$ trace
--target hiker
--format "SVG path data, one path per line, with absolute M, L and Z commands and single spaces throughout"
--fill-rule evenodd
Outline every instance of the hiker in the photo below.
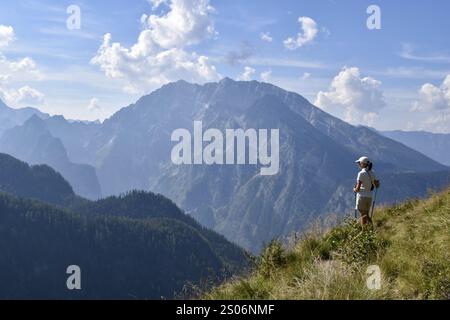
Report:
M 363 226 L 367 224 L 372 222 L 369 214 L 372 206 L 372 200 L 373 198 L 372 193 L 375 188 L 380 188 L 380 182 L 376 179 L 375 175 L 372 171 L 372 164 L 368 157 L 364 156 L 355 161 L 358 165 L 361 170 L 358 174 L 356 184 L 354 190 L 356 194 L 356 205 L 355 210 L 359 211 L 361 218 L 361 225 Z

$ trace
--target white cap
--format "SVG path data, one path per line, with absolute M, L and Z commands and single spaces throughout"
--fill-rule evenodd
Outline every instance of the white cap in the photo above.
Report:
M 356 159 L 355 163 L 358 163 L 369 164 L 370 162 L 369 158 L 365 156 L 360 157 L 357 161 Z

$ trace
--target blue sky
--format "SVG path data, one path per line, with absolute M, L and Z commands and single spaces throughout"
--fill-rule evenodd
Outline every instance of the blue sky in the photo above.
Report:
M 3 0 L 0 9 L 0 97 L 13 107 L 32 105 L 52 114 L 60 114 L 73 119 L 102 119 L 169 81 L 181 78 L 200 83 L 217 80 L 225 76 L 236 79 L 267 81 L 286 89 L 300 93 L 326 111 L 354 124 L 370 125 L 380 129 L 424 130 L 450 133 L 450 42 L 448 37 L 450 4 L 447 0 L 423 1 L 398 1 L 328 0 L 315 1 L 199 0 L 113 0 L 79 1 L 21 0 L 12 2 Z M 377 4 L 381 13 L 381 30 L 368 30 L 366 21 L 370 15 L 366 11 L 370 4 Z M 77 5 L 81 11 L 80 30 L 68 30 L 66 23 L 69 16 L 66 11 L 69 5 Z

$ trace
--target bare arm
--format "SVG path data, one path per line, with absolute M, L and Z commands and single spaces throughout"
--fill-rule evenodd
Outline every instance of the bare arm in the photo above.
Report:
M 362 186 L 362 182 L 359 180 L 358 180 L 355 186 L 354 191 L 355 192 L 357 193 L 360 192 L 361 186 Z

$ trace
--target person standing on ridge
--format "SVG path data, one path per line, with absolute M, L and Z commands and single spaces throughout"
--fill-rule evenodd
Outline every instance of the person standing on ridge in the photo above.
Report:
M 368 157 L 364 156 L 355 161 L 361 169 L 358 174 L 356 184 L 354 188 L 354 192 L 356 193 L 356 205 L 355 210 L 359 211 L 361 218 L 361 224 L 362 226 L 366 225 L 371 222 L 371 218 L 369 214 L 372 204 L 373 195 L 372 195 L 374 188 L 379 188 L 380 184 L 375 175 L 372 171 L 372 163 Z

